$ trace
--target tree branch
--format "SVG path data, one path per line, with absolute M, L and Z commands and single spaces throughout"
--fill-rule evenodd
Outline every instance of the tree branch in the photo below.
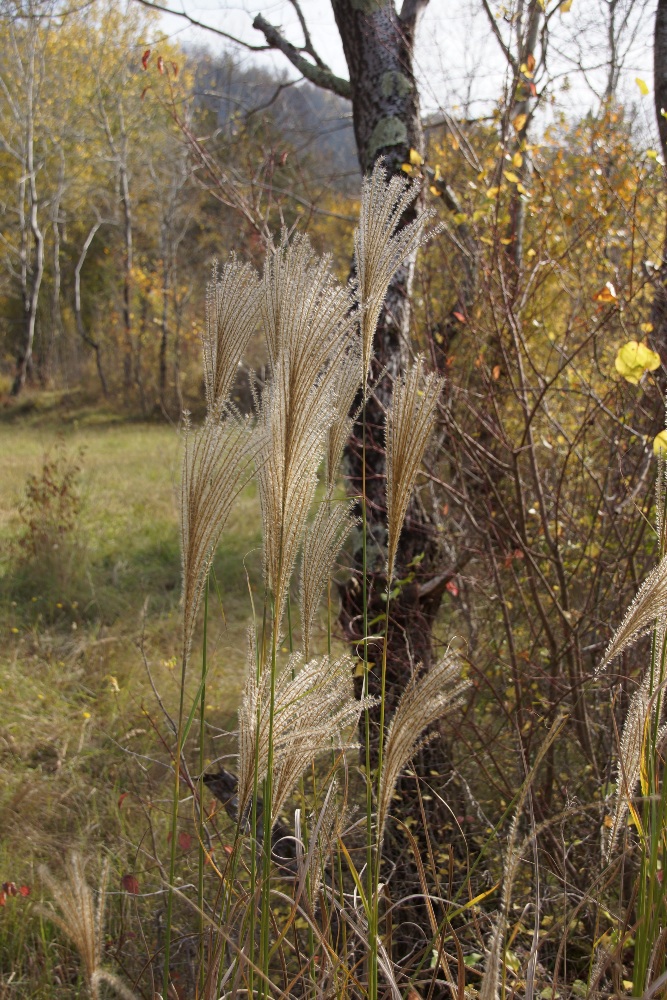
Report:
M 502 51 L 515 73 L 518 73 L 518 64 L 502 37 L 497 22 L 489 5 L 488 0 L 481 0 L 492 30 Z
M 182 18 L 195 27 L 202 28 L 228 40 L 240 46 L 253 51 L 265 51 L 272 47 L 268 45 L 253 45 L 242 40 L 212 25 L 206 24 L 195 19 L 184 11 L 173 10 L 163 5 L 152 0 L 136 0 L 134 1 L 150 9 L 156 10 L 164 14 L 168 14 Z
M 429 0 L 403 0 L 399 16 L 400 22 L 413 30 L 419 17 L 428 4 Z
M 331 91 L 347 99 L 351 99 L 351 87 L 349 81 L 337 76 L 327 67 L 316 65 L 305 59 L 298 48 L 286 40 L 279 30 L 266 21 L 260 13 L 253 22 L 253 27 L 263 33 L 269 47 L 280 50 L 306 79 L 318 86 Z

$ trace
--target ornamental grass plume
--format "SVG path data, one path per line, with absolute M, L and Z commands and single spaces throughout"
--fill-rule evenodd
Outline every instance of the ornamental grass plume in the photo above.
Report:
M 136 995 L 113 973 L 101 966 L 103 949 L 108 861 L 104 863 L 98 894 L 97 907 L 94 903 L 93 893 L 86 880 L 83 860 L 78 854 L 72 853 L 65 867 L 65 879 L 58 881 L 44 865 L 39 868 L 40 878 L 51 892 L 56 909 L 52 906 L 43 907 L 41 913 L 54 923 L 74 945 L 82 961 L 86 983 L 92 1000 L 99 1000 L 101 983 L 105 983 L 126 1000 L 137 1000 Z
M 238 368 L 251 337 L 257 328 L 259 316 L 261 286 L 259 276 L 251 265 L 241 263 L 233 256 L 218 272 L 217 265 L 207 289 L 206 330 L 202 340 L 205 394 L 208 411 L 212 411 L 216 404 L 226 403 L 236 377 Z
M 597 669 L 598 673 L 624 650 L 641 636 L 651 631 L 657 621 L 662 629 L 667 621 L 667 557 L 665 555 L 645 580 L 627 611 L 621 624 L 614 634 Z
M 331 273 L 330 258 L 317 259 L 307 238 L 299 235 L 290 242 L 285 239 L 268 253 L 262 282 L 261 315 L 268 348 L 270 376 L 261 398 L 260 419 L 265 431 L 265 458 L 257 476 L 263 524 L 265 580 L 275 600 L 274 620 L 277 633 L 288 586 L 317 485 L 317 474 L 324 452 L 325 436 L 336 415 L 336 399 L 341 383 L 346 380 L 348 356 L 356 352 L 358 322 L 349 288 L 341 285 Z
M 345 744 L 345 731 L 349 728 L 354 731 L 361 712 L 375 702 L 371 699 L 356 700 L 352 685 L 352 660 L 346 656 L 336 659 L 326 656 L 312 660 L 304 666 L 302 654 L 294 653 L 275 681 L 272 740 L 273 745 L 271 818 L 275 821 L 282 806 L 304 772 L 319 754 Z M 238 776 L 239 815 L 243 817 L 250 803 L 256 772 L 258 784 L 266 777 L 269 759 L 269 718 L 271 710 L 271 687 L 270 670 L 265 670 L 257 681 L 254 659 L 251 654 L 247 681 L 238 714 L 239 724 L 239 753 Z
M 327 433 L 326 446 L 326 477 L 327 487 L 330 491 L 337 483 L 345 446 L 353 429 L 355 418 L 352 414 L 352 408 L 361 384 L 361 356 L 356 343 L 340 365 L 335 403 L 335 415 Z
M 437 405 L 444 380 L 431 373 L 424 375 L 423 369 L 424 361 L 420 356 L 403 377 L 395 381 L 391 405 L 387 411 L 386 426 L 387 498 L 388 547 L 387 560 L 387 582 L 391 582 L 399 540 L 410 498 L 428 440 L 434 423 Z
M 338 554 L 354 525 L 360 522 L 350 514 L 354 505 L 354 501 L 338 502 L 333 500 L 331 487 L 327 492 L 312 523 L 306 531 L 303 544 L 300 597 L 301 619 L 303 638 L 304 658 L 308 661 L 313 628 L 320 600 L 326 584 L 332 573 Z
M 420 212 L 415 220 L 399 229 L 404 213 L 414 204 L 420 189 L 420 183 L 395 175 L 388 180 L 386 171 L 378 160 L 371 174 L 363 180 L 359 226 L 355 232 L 355 266 L 357 278 L 357 295 L 361 312 L 363 378 L 367 376 L 371 361 L 373 340 L 377 324 L 391 279 L 400 266 L 425 242 L 424 225 L 432 213 Z
M 458 705 L 470 682 L 460 678 L 461 662 L 454 654 L 448 653 L 428 671 L 411 678 L 401 696 L 387 731 L 378 796 L 378 839 L 381 844 L 396 784 L 401 771 L 428 738 L 421 735 L 427 728 Z
M 192 430 L 186 418 L 185 441 L 181 487 L 181 533 L 183 632 L 183 658 L 185 663 L 189 656 L 196 619 L 207 577 L 219 539 L 235 499 L 250 479 L 262 446 L 262 435 L 244 419 L 216 404 L 200 429 Z
M 615 793 L 614 809 L 609 828 L 604 828 L 603 853 L 606 861 L 609 861 L 618 838 L 638 782 L 640 778 L 642 761 L 647 733 L 647 726 L 655 720 L 656 702 L 650 691 L 651 672 L 648 671 L 642 683 L 631 700 L 621 736 L 617 766 L 618 774 Z

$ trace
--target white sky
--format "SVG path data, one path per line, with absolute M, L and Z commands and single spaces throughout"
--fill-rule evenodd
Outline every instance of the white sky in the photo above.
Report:
M 504 62 L 479 0 L 431 0 L 419 26 L 414 58 L 425 111 L 445 110 L 455 113 L 465 107 L 472 116 L 490 108 L 501 92 Z M 604 90 L 606 42 L 608 0 L 573 0 L 571 11 L 552 17 L 549 68 L 554 79 L 548 90 L 553 102 L 545 120 L 549 120 L 557 109 L 575 117 L 600 106 L 595 94 Z M 629 26 L 636 34 L 632 45 L 627 31 L 621 46 L 628 49 L 618 89 L 618 99 L 634 107 L 639 128 L 649 135 L 655 131 L 652 97 L 653 22 L 657 0 L 617 0 L 617 18 L 627 14 Z M 252 28 L 253 16 L 260 12 L 296 45 L 302 44 L 301 32 L 293 6 L 285 0 L 164 0 L 172 10 L 184 9 L 194 18 L 217 27 L 252 44 L 263 44 L 263 36 Z M 346 65 L 329 0 L 300 0 L 316 50 L 337 74 L 346 77 Z M 181 19 L 165 15 L 161 20 L 163 30 L 175 40 L 204 44 L 215 52 L 229 44 L 211 33 L 190 27 Z M 240 57 L 295 75 L 286 58 L 277 52 L 249 53 L 241 48 Z M 652 93 L 643 98 L 634 80 L 638 76 L 646 81 Z M 492 9 L 499 11 L 502 5 L 496 0 L 491 0 Z M 508 27 L 501 17 L 497 22 L 504 31 Z M 554 6 L 555 0 L 549 0 L 547 10 Z

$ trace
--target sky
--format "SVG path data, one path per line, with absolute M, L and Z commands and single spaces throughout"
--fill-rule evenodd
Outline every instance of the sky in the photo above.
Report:
M 477 115 L 488 111 L 501 93 L 505 64 L 479 0 L 431 0 L 419 25 L 415 51 L 415 65 L 425 113 L 443 112 Z M 545 124 L 561 111 L 573 118 L 598 107 L 606 78 L 605 57 L 609 0 L 573 0 L 567 13 L 555 13 L 550 22 L 549 67 L 552 79 L 548 90 L 550 101 L 543 113 Z M 617 92 L 620 100 L 633 108 L 639 128 L 654 133 L 652 94 L 652 37 L 656 0 L 616 0 L 616 22 L 626 16 L 628 27 L 621 42 L 624 64 Z M 251 44 L 262 44 L 263 36 L 252 28 L 253 17 L 260 12 L 273 24 L 280 27 L 287 38 L 299 46 L 303 39 L 294 7 L 284 0 L 164 0 L 172 10 L 186 10 L 193 18 L 217 27 Z M 316 50 L 338 76 L 346 76 L 346 65 L 329 0 L 300 0 Z M 207 31 L 189 27 L 181 18 L 165 15 L 161 19 L 161 29 L 180 42 L 203 44 L 215 52 L 230 45 Z M 252 54 L 241 48 L 240 57 L 294 76 L 295 72 L 281 53 L 263 52 Z M 502 13 L 513 1 L 490 0 L 501 31 L 509 30 Z M 645 80 L 650 93 L 643 97 L 635 78 Z M 554 7 L 559 0 L 547 0 L 547 11 Z

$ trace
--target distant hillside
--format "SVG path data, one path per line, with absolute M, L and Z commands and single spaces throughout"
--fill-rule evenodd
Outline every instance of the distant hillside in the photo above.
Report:
M 196 63 L 196 95 L 202 105 L 215 113 L 220 127 L 233 127 L 237 119 L 257 125 L 257 117 L 273 125 L 295 149 L 320 161 L 326 174 L 338 185 L 345 187 L 347 182 L 358 183 L 359 170 L 349 102 L 306 81 L 291 83 L 285 75 L 281 77 L 252 65 L 240 66 L 231 55 L 214 56 L 209 53 L 193 52 Z

